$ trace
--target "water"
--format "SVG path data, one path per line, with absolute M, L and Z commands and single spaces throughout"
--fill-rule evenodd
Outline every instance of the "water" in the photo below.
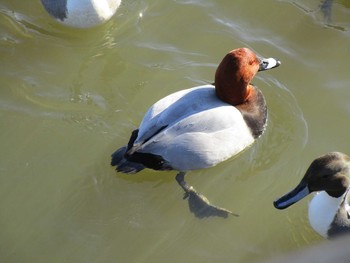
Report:
M 21 1 L 3 0 L 0 6 L 0 114 L 2 126 L 0 132 L 0 216 L 0 262 L 210 262 L 217 261 L 240 262 L 255 262 L 322 241 L 307 223 L 307 199 L 284 211 L 278 211 L 272 207 L 273 200 L 295 186 L 312 160 L 322 154 L 334 150 L 350 153 L 350 144 L 347 139 L 350 128 L 349 80 L 350 36 L 349 1 L 334 1 L 330 18 L 324 18 L 318 0 L 302 1 L 211 1 L 189 0 L 167 1 L 124 1 L 116 16 L 105 25 L 86 31 L 75 30 L 58 25 L 46 14 L 38 1 Z M 156 172 L 148 170 L 132 176 L 116 174 L 109 165 L 110 155 L 115 149 L 126 143 L 132 130 L 137 126 L 148 107 L 163 96 L 181 89 L 212 82 L 217 64 L 229 50 L 244 46 L 249 47 L 262 56 L 279 58 L 283 63 L 279 68 L 258 74 L 253 82 L 264 92 L 269 108 L 268 128 L 263 136 L 250 148 L 236 158 L 209 169 L 189 173 L 187 180 L 214 203 L 237 212 L 241 217 L 196 219 L 190 212 L 181 189 L 174 180 L 175 172 Z

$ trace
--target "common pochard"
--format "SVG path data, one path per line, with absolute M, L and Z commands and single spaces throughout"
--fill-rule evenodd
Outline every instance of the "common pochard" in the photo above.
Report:
M 175 92 L 161 99 L 148 109 L 138 129 L 133 131 L 127 145 L 123 146 L 112 154 L 111 165 L 115 166 L 118 172 L 130 174 L 136 173 L 145 168 L 150 168 L 156 170 L 178 170 L 176 180 L 186 193 L 202 200 L 207 203 L 207 199 L 199 194 L 185 182 L 184 176 L 187 171 L 211 167 L 236 155 L 249 146 L 264 132 L 267 119 L 267 108 L 263 94 L 256 86 L 252 85 L 251 81 L 257 72 L 274 68 L 280 65 L 280 61 L 274 58 L 264 59 L 258 58 L 254 52 L 247 48 L 239 48 L 231 51 L 223 58 L 216 71 L 214 84 L 200 86 Z

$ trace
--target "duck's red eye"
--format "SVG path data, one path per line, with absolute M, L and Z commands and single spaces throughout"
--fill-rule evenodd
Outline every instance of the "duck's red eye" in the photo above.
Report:
M 253 65 L 255 61 L 254 60 L 250 60 L 249 63 L 249 65 Z

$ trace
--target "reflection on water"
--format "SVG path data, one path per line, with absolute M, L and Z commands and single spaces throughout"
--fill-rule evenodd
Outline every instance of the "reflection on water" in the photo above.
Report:
M 74 261 L 123 262 L 177 262 L 181 261 L 202 262 L 225 261 L 254 262 L 321 241 L 307 224 L 307 202 L 297 205 L 287 212 L 275 211 L 272 201 L 295 184 L 314 157 L 335 150 L 349 153 L 350 146 L 346 139 L 350 129 L 348 100 L 350 96 L 348 71 L 350 54 L 349 45 L 349 1 L 333 0 L 330 20 L 325 19 L 320 7 L 321 1 L 237 1 L 205 2 L 197 0 L 123 2 L 118 14 L 105 25 L 91 30 L 75 30 L 56 24 L 44 12 L 39 2 L 3 0 L 0 6 L 0 39 L 1 65 L 0 114 L 2 122 L 0 160 L 0 201 L 2 234 L 0 238 L 0 258 L 2 262 Z M 148 107 L 162 97 L 178 90 L 212 82 L 217 64 L 228 51 L 245 45 L 261 56 L 275 56 L 283 62 L 278 71 L 258 74 L 254 82 L 264 93 L 269 110 L 267 131 L 255 144 L 237 157 L 212 168 L 188 173 L 187 181 L 214 203 L 238 213 L 240 217 L 196 219 L 191 213 L 174 178 L 176 172 L 162 173 L 148 170 L 133 176 L 116 174 L 109 165 L 110 153 L 129 138 L 130 133 L 138 124 Z
M 332 0 L 321 0 L 318 4 L 313 1 L 307 3 L 304 1 L 296 1 L 293 3 L 307 14 L 312 16 L 317 21 L 326 26 L 337 30 L 344 31 L 349 31 L 349 24 L 348 19 L 350 12 L 349 8 L 350 6 L 350 2 L 347 0 L 340 0 L 336 1 Z

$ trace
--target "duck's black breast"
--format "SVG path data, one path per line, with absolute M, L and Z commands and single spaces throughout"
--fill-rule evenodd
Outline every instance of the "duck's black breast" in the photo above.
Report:
M 255 139 L 262 135 L 265 129 L 267 120 L 267 108 L 265 99 L 262 93 L 258 88 L 253 86 L 254 96 L 243 104 L 235 106 L 241 113 L 245 121 L 250 129 L 252 134 Z

